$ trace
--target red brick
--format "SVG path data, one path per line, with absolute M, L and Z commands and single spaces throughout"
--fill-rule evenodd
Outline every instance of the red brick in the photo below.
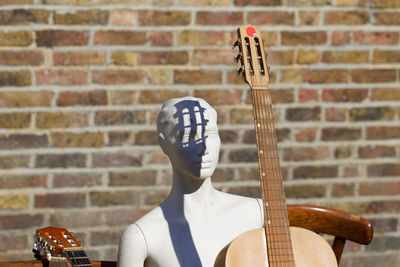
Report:
M 17 86 L 19 87 L 31 85 L 31 75 L 30 71 L 23 70 L 21 71 L 0 71 L 0 86 Z
M 104 65 L 106 62 L 106 56 L 104 52 L 53 52 L 53 61 L 54 65 L 73 66 L 96 65 Z
M 326 194 L 326 186 L 324 185 L 316 184 L 313 184 L 309 185 L 293 185 L 287 186 L 284 188 L 285 194 L 287 198 L 321 198 L 325 196 Z
M 400 88 L 374 88 L 376 89 L 372 89 L 371 98 L 371 100 L 376 101 L 400 101 Z
M 376 8 L 399 8 L 400 6 L 400 1 L 398 0 L 383 1 L 377 0 L 370 0 L 372 6 Z
M 222 80 L 222 75 L 221 71 L 203 70 L 175 70 L 174 73 L 174 83 L 179 84 L 221 84 Z
M 393 108 L 389 107 L 367 107 L 365 108 L 354 108 L 350 109 L 349 113 L 349 117 L 350 121 L 365 121 L 384 120 L 393 120 L 395 116 L 395 111 Z
M 318 25 L 318 24 L 320 20 L 320 12 L 318 11 L 300 11 L 299 14 L 299 25 Z
M 83 91 L 76 92 L 72 91 L 68 91 L 66 92 L 61 92 L 58 97 L 57 100 L 57 106 L 89 106 L 94 105 L 92 106 L 103 105 L 107 105 L 108 101 L 107 96 L 107 92 L 105 91 L 87 91 L 81 92 Z
M 365 100 L 368 96 L 368 90 L 366 89 L 324 89 L 322 93 L 322 100 L 326 102 L 361 102 Z
M 395 157 L 396 153 L 396 151 L 395 147 L 391 146 L 385 146 L 381 145 L 383 146 L 363 146 L 358 148 L 358 157 L 361 158 L 369 158 L 388 157 Z
M 384 177 L 391 176 L 396 177 L 399 175 L 400 171 L 400 164 L 396 163 L 385 163 L 381 164 L 374 164 L 368 165 L 367 170 L 368 177 Z
M 8 155 L 4 156 L 0 156 L 0 169 L 4 169 L 23 168 L 29 168 L 30 157 L 26 155 Z M 0 141 L 4 141 L 1 139 L 0 137 Z
M 313 108 L 288 108 L 286 111 L 286 120 L 291 121 L 319 121 L 321 118 L 321 108 L 319 107 L 315 107 Z
M 300 89 L 298 94 L 299 98 L 299 102 L 302 103 L 309 102 L 318 101 L 318 93 L 316 90 L 312 89 Z
M 43 52 L 39 51 L 31 50 L 9 51 L 3 50 L 5 51 L 0 51 L 0 64 L 3 65 L 12 65 L 10 66 L 19 65 L 28 65 L 34 66 L 43 65 L 44 63 L 44 57 Z
M 398 219 L 396 218 L 378 218 L 374 219 L 369 219 L 374 228 L 374 232 L 379 233 L 390 232 L 397 231 L 398 227 L 397 228 L 398 223 Z
M 98 125 L 123 125 L 140 124 L 144 124 L 146 121 L 146 111 L 142 111 L 138 110 L 140 111 L 100 111 L 96 112 L 95 117 L 95 124 Z
M 360 183 L 359 188 L 359 194 L 363 196 L 364 195 L 399 195 L 400 193 L 400 182 L 367 182 L 365 183 Z
M 347 110 L 346 108 L 327 108 L 325 111 L 325 117 L 326 121 L 344 121 L 346 120 Z
M 41 129 L 52 128 L 64 128 L 79 127 L 83 127 L 88 126 L 88 114 L 73 112 L 42 112 L 37 114 L 36 121 L 36 127 Z
M 47 24 L 50 16 L 50 12 L 46 10 L 30 9 L 32 10 L 26 9 L 16 9 L 12 10 L 4 10 L 0 12 L 0 24 L 3 25 L 18 25 L 39 24 Z
M 72 168 L 70 167 L 81 168 L 86 167 L 86 163 L 87 159 L 86 155 L 82 154 L 74 153 L 76 154 L 48 154 L 38 155 L 36 156 L 35 167 L 38 168 Z
M 138 145 L 158 145 L 158 135 L 156 131 L 154 130 L 141 130 L 143 131 L 139 131 L 135 136 L 135 144 Z
M 354 39 L 355 41 L 360 44 L 375 45 L 395 45 L 399 43 L 399 33 L 397 32 L 372 32 L 356 31 L 353 33 Z
M 370 214 L 371 213 L 377 214 L 384 213 L 391 213 L 398 214 L 400 211 L 400 201 L 392 200 L 394 201 L 389 200 L 385 201 L 381 201 L 377 200 L 378 201 L 373 201 L 367 205 L 366 210 L 366 212 Z
M 29 113 L 0 113 L 0 128 L 13 129 L 23 128 L 27 128 L 30 127 L 31 121 L 31 114 Z
M 258 160 L 257 150 L 255 149 L 242 149 L 238 150 L 231 150 L 228 156 L 228 162 L 236 163 L 241 162 L 257 162 Z
M 198 65 L 206 64 L 213 65 L 219 65 L 223 64 L 226 65 L 230 65 L 234 64 L 234 52 L 226 49 L 195 49 L 193 53 L 193 58 L 192 63 Z
M 25 235 L 21 235 L 23 236 L 17 235 L 7 236 L 3 234 L 1 235 L 0 236 L 0 251 L 16 250 L 19 249 L 19 250 L 26 249 L 28 248 L 27 243 L 28 243 L 27 236 Z
M 62 147 L 60 148 L 69 147 L 96 147 L 96 148 L 104 146 L 104 140 L 103 133 L 99 132 L 92 132 L 76 133 L 60 132 L 56 132 L 51 134 L 52 146 L 55 147 Z
M 338 166 L 333 165 L 329 165 L 325 166 L 323 165 L 321 166 L 305 166 L 295 167 L 293 171 L 293 176 L 295 179 L 300 178 L 308 178 L 306 179 L 313 178 L 324 178 L 337 177 L 338 173 Z
M 184 30 L 178 34 L 178 38 L 177 39 L 178 45 L 184 46 L 201 45 L 210 45 L 214 46 L 223 45 L 225 44 L 225 36 L 224 32 L 218 31 L 206 31 L 188 30 Z
M 296 32 L 282 31 L 281 36 L 282 40 L 281 41 L 282 45 L 321 45 L 326 44 L 327 40 L 327 33 L 324 31 L 310 31 Z
M 234 4 L 237 6 L 249 6 L 247 5 L 256 6 L 278 6 L 282 4 L 281 1 L 282 0 L 234 0 Z
M 87 10 L 83 11 L 79 11 L 67 13 L 59 13 L 55 12 L 54 17 L 54 24 L 75 25 L 104 25 L 108 23 L 109 11 L 107 10 Z
M 175 26 L 184 25 L 188 25 L 190 22 L 191 13 L 187 11 L 170 11 L 144 10 L 139 12 L 139 21 L 140 25 L 153 26 L 158 26 L 171 25 Z
M 130 144 L 134 143 L 132 141 L 132 133 L 129 131 L 111 131 L 113 132 L 108 132 L 108 144 L 111 146 L 121 146 Z
M 129 31 L 127 30 L 123 31 L 119 31 L 113 30 L 107 31 L 99 30 L 101 31 L 96 31 L 94 37 L 94 44 L 101 45 L 143 45 L 147 41 L 146 34 L 143 30 L 142 32 L 136 31 Z
M 357 128 L 347 128 L 343 127 L 341 128 L 337 127 L 333 127 L 331 128 L 324 128 L 322 129 L 322 133 L 321 140 L 324 141 L 346 141 L 357 140 L 361 139 L 361 129 Z
M 71 193 L 47 194 L 35 195 L 35 202 L 34 207 L 37 208 L 81 208 L 86 206 L 85 203 L 85 194 L 81 193 L 73 193 L 69 192 Z
M 400 25 L 400 12 L 394 12 L 390 11 L 388 12 L 377 12 L 373 13 L 374 19 L 374 24 L 377 25 Z
M 123 209 L 125 210 L 111 210 L 106 212 L 105 215 L 106 224 L 111 226 L 120 225 L 126 225 L 132 223 L 140 218 L 148 212 L 148 210 L 140 209 L 133 209 L 127 210 Z
M 316 140 L 317 129 L 315 128 L 301 128 L 295 133 L 295 137 L 296 141 L 301 142 L 312 142 Z
M 172 46 L 173 44 L 173 33 L 171 32 L 150 32 L 148 38 L 149 39 L 151 46 Z
M 89 41 L 89 32 L 76 31 L 56 30 L 45 30 L 41 31 L 36 31 L 36 42 L 37 46 L 41 47 L 43 46 L 47 47 L 62 46 L 80 46 L 87 45 Z
M 0 229 L 2 230 L 19 229 L 24 229 L 32 227 L 37 227 L 41 225 L 43 223 L 44 217 L 42 214 L 28 215 L 30 214 L 17 214 L 15 215 L 1 215 L 0 218 Z
M 11 189 L 30 188 L 42 187 L 46 188 L 47 186 L 47 180 L 45 175 L 31 175 L 27 174 L 29 175 L 0 175 L 0 187 L 4 189 Z
M 287 1 L 285 4 L 288 6 L 302 7 L 319 6 L 329 6 L 333 5 L 332 0 L 301 0 L 303 1 L 295 0 L 287 0 Z
M 0 143 L 0 149 L 19 149 L 23 148 L 28 149 L 34 148 L 47 147 L 48 145 L 48 140 L 47 135 L 44 134 L 40 135 L 28 134 L 20 134 L 14 133 L 16 134 L 5 135 L 7 136 L 1 135 L 0 138 L 1 142 Z
M 93 78 L 92 78 L 94 83 L 101 84 L 109 85 L 122 84 L 130 84 L 141 83 L 143 80 L 144 75 L 142 71 L 138 70 L 100 70 L 96 71 L 92 71 Z
M 367 51 L 328 51 L 322 53 L 322 57 L 321 61 L 327 63 L 367 63 L 369 60 L 369 52 Z
M 132 26 L 136 25 L 137 13 L 136 11 L 123 9 L 118 9 L 120 10 L 113 10 L 111 16 L 111 23 L 114 25 L 119 25 Z
M 237 131 L 231 130 L 219 130 L 219 134 L 221 141 L 222 144 L 235 143 L 239 140 Z
M 0 46 L 29 46 L 33 41 L 33 37 L 32 32 L 22 31 L 4 31 L 0 32 Z
M 287 51 L 272 51 L 268 53 L 268 60 L 269 64 L 274 65 L 293 65 L 294 63 L 294 50 L 289 50 Z
M 102 183 L 103 178 L 103 174 L 99 173 L 56 173 L 58 174 L 54 174 L 53 181 L 53 187 L 55 188 L 72 187 L 88 187 L 101 186 L 103 182 Z
M 355 185 L 353 184 L 347 184 L 339 183 L 341 184 L 336 184 L 332 185 L 332 196 L 335 197 L 345 197 L 354 196 Z
M 121 234 L 119 230 L 114 230 L 108 229 L 104 231 L 91 231 L 90 234 L 90 244 L 94 246 L 105 245 L 113 245 L 118 243 L 120 238 Z
M 400 60 L 400 50 L 381 50 L 375 49 L 373 53 L 373 58 L 372 62 L 375 63 L 398 63 Z
M 390 127 L 392 126 L 371 126 L 366 128 L 366 136 L 367 140 L 375 140 L 394 139 L 399 139 L 400 137 L 400 127 L 396 126 Z
M 284 148 L 283 151 L 283 159 L 286 161 L 299 161 L 318 160 L 324 160 L 328 158 L 329 156 L 329 151 L 330 153 L 329 147 L 321 146 L 317 146 L 319 147 L 298 147 Z
M 252 110 L 248 108 L 235 108 L 231 110 L 230 111 L 230 123 L 233 124 L 253 124 L 254 120 L 254 118 Z
M 59 227 L 63 228 L 67 226 L 72 229 L 82 227 L 88 227 L 99 226 L 102 224 L 102 220 L 99 219 L 102 215 L 100 211 L 81 210 L 79 211 L 75 211 L 67 212 L 67 211 L 52 213 L 50 214 L 49 223 L 51 225 L 54 227 Z M 79 240 L 82 245 L 86 247 L 84 244 L 84 239 L 82 240 L 81 234 L 74 231 L 73 236 Z
M 296 61 L 296 63 L 301 64 L 308 64 L 317 63 L 320 61 L 319 56 L 319 52 L 315 50 L 307 50 L 309 51 L 303 50 L 298 50 Z
M 202 98 L 207 101 L 210 105 L 222 105 L 235 104 L 239 104 L 241 101 L 241 99 L 243 92 L 242 90 L 237 90 L 233 89 L 229 90 L 220 90 L 217 89 L 213 90 L 195 90 L 193 94 L 194 97 Z
M 147 186 L 151 186 L 156 184 L 157 176 L 157 171 L 155 170 L 140 170 L 142 171 L 116 172 L 110 172 L 109 182 L 108 186 L 142 186 L 140 187 Z
M 139 64 L 144 65 L 186 65 L 189 61 L 189 57 L 188 52 L 184 51 L 169 51 L 165 52 L 143 52 L 139 54 Z
M 92 206 L 104 207 L 108 206 L 127 205 L 135 205 L 138 203 L 138 199 L 139 195 L 137 192 L 131 190 L 129 191 L 118 191 L 114 192 L 110 191 L 96 191 L 90 192 L 90 201 Z
M 0 5 L 23 5 L 21 4 L 32 5 L 34 1 L 34 0 L 0 0 Z
M 248 21 L 250 24 L 261 25 L 265 24 L 266 25 L 294 25 L 294 13 L 292 12 L 280 11 L 260 11 L 256 12 L 249 12 L 248 15 Z
M 36 83 L 39 85 L 81 85 L 87 83 L 87 72 L 82 70 L 52 70 L 40 70 L 35 72 L 36 78 Z
M 123 90 L 119 91 L 117 90 L 113 90 L 109 93 L 111 93 L 110 97 L 110 101 L 112 105 L 126 105 L 135 104 L 137 101 L 137 95 L 138 95 L 137 91 L 127 91 Z
M 396 70 L 394 69 L 357 69 L 351 71 L 351 77 L 353 82 L 362 83 L 376 83 L 391 82 L 395 82 L 396 80 Z
M 30 92 L 28 91 L 4 91 L 0 93 L 0 107 L 30 107 L 43 106 L 47 107 L 51 105 L 51 101 L 53 96 L 53 92 L 47 91 Z
M 350 44 L 351 40 L 351 33 L 349 32 L 337 31 L 333 31 L 332 33 L 331 40 L 331 44 L 335 46 L 346 45 L 346 44 Z
M 325 12 L 324 20 L 324 24 L 331 25 L 338 25 L 342 24 L 349 25 L 362 25 L 368 23 L 369 19 L 369 15 L 368 11 L 328 11 L 330 12 Z
M 92 163 L 94 167 L 112 167 L 133 166 L 141 166 L 142 164 L 142 159 L 141 155 L 132 155 L 128 153 L 122 152 L 114 153 L 116 152 L 108 153 L 99 153 L 93 154 L 93 163 Z
M 333 69 L 331 70 L 310 70 L 305 72 L 303 78 L 304 82 L 308 82 L 313 84 L 316 83 L 344 83 L 348 82 L 349 78 L 349 71 L 347 70 Z
M 225 11 L 220 12 L 198 11 L 196 15 L 196 24 L 203 25 L 232 25 L 243 24 L 244 22 L 243 13 L 241 12 L 223 12 Z

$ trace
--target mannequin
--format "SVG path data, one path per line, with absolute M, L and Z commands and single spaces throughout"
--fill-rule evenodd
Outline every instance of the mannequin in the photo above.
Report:
M 262 204 L 261 200 L 224 193 L 215 189 L 210 180 L 218 162 L 220 143 L 217 126 L 217 113 L 208 103 L 201 99 L 189 97 L 168 100 L 163 106 L 157 121 L 157 131 L 159 135 L 159 143 L 164 153 L 169 157 L 173 172 L 173 179 L 171 192 L 163 203 L 126 228 L 121 237 L 118 255 L 118 267 L 164 266 L 168 267 L 181 266 L 197 267 L 204 266 L 213 266 L 218 253 L 230 242 L 240 234 L 246 231 L 262 227 L 263 223 Z

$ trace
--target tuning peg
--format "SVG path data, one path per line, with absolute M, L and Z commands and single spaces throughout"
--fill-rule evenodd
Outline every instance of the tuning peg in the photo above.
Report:
M 237 70 L 237 75 L 241 75 L 239 74 L 243 72 L 245 68 L 244 65 L 240 65 L 242 66 Z
M 240 54 L 239 54 L 235 56 L 234 59 L 236 62 L 237 62 L 242 59 L 242 55 Z
M 232 47 L 233 50 L 235 47 L 240 45 L 240 41 L 238 40 L 236 40 Z

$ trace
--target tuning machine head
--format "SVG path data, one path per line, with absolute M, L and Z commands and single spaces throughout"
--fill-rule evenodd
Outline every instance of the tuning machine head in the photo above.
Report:
M 240 46 L 240 41 L 238 40 L 236 40 L 232 47 L 232 49 L 233 49 L 238 46 Z
M 244 64 L 243 66 L 242 64 L 241 66 L 237 71 L 237 75 L 240 75 L 243 71 L 244 73 L 245 68 Z
M 235 62 L 239 62 L 242 58 L 242 55 L 241 54 L 237 54 L 234 58 Z

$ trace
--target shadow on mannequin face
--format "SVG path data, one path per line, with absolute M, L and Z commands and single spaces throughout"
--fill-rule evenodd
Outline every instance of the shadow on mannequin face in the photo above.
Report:
M 182 99 L 174 99 L 167 102 L 160 113 L 157 125 L 158 129 L 160 146 L 164 152 L 168 155 L 174 170 L 196 179 L 205 179 L 211 177 L 218 163 L 220 144 L 220 140 L 217 127 L 217 118 L 215 110 L 202 99 L 192 98 L 184 98 Z

